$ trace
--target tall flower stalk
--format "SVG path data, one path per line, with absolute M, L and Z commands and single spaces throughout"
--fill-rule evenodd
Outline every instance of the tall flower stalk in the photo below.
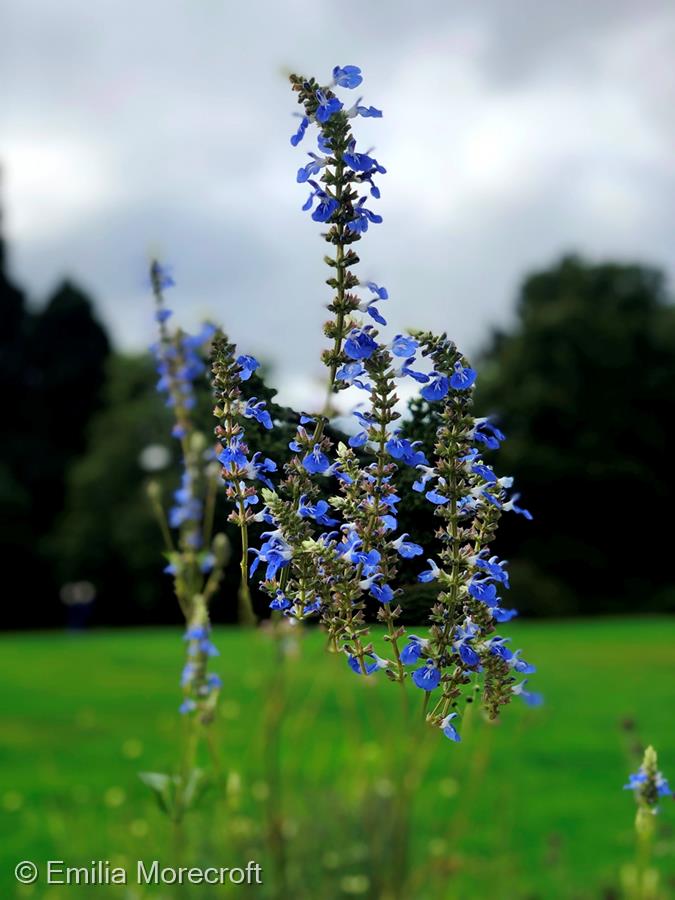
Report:
M 204 435 L 194 424 L 196 402 L 195 383 L 207 371 L 202 355 L 212 340 L 214 329 L 208 325 L 195 337 L 178 329 L 171 330 L 168 323 L 173 313 L 165 306 L 164 290 L 175 285 L 172 276 L 155 260 L 149 270 L 156 307 L 155 315 L 159 328 L 159 340 L 153 347 L 159 377 L 158 388 L 174 413 L 173 437 L 180 443 L 182 474 L 180 487 L 174 492 L 172 505 L 167 514 L 162 504 L 159 486 L 154 483 L 149 486 L 149 496 L 164 536 L 167 564 L 165 570 L 173 579 L 175 594 L 186 622 L 185 639 L 186 657 L 180 680 L 182 699 L 179 709 L 185 720 L 180 768 L 176 776 L 145 772 L 142 777 L 156 793 L 164 809 L 179 824 L 196 793 L 196 783 L 200 776 L 195 764 L 202 731 L 213 722 L 221 681 L 218 675 L 210 671 L 210 660 L 219 653 L 211 640 L 209 606 L 219 587 L 229 552 L 229 546 L 224 533 L 213 534 L 215 498 L 218 480 L 218 469 Z
M 531 517 L 509 493 L 513 479 L 498 476 L 480 457 L 482 447 L 496 448 L 503 436 L 492 423 L 472 417 L 471 405 L 476 373 L 449 339 L 426 332 L 381 341 L 377 327 L 387 324 L 377 305 L 389 295 L 378 283 L 358 279 L 355 268 L 360 261 L 352 245 L 382 218 L 366 205 L 381 195 L 373 179 L 386 171 L 372 154 L 358 149 L 351 124 L 357 116 L 380 117 L 383 113 L 358 101 L 347 108 L 335 91 L 359 87 L 363 78 L 357 66 L 335 67 L 330 85 L 320 85 L 315 79 L 294 75 L 289 79 L 303 109 L 299 127 L 290 142 L 297 146 L 315 126 L 318 152 L 309 150 L 309 161 L 298 171 L 297 181 L 312 188 L 304 209 L 327 228 L 322 237 L 336 250 L 324 260 L 333 271 L 327 282 L 335 294 L 329 307 L 334 316 L 323 329 L 333 344 L 322 356 L 329 370 L 329 392 L 351 388 L 366 394 L 366 403 L 353 411 L 360 430 L 336 450 L 325 430 L 330 403 L 321 416 L 302 416 L 280 488 L 263 492 L 273 529 L 256 555 L 267 563 L 263 585 L 271 597 L 271 608 L 299 621 L 316 612 L 327 628 L 332 648 L 345 653 L 353 671 L 366 677 L 382 669 L 390 680 L 402 684 L 408 679 L 423 692 L 424 717 L 452 740 L 459 740 L 460 705 L 481 689 L 484 709 L 493 718 L 515 693 L 534 706 L 542 699 L 515 676 L 533 673 L 535 668 L 508 647 L 508 638 L 496 635 L 496 626 L 517 614 L 502 607 L 498 591 L 509 587 L 506 563 L 488 554 L 502 511 L 513 511 Z M 441 522 L 439 560 L 430 559 L 419 580 L 439 582 L 437 601 L 431 612 L 429 636 L 407 635 L 398 624 L 398 562 L 424 554 L 424 549 L 406 534 L 397 535 L 398 467 L 410 466 L 420 470 L 414 489 L 423 493 Z M 393 423 L 398 419 L 396 385 L 406 379 L 421 384 L 421 396 L 440 411 L 434 463 L 430 464 L 417 441 L 403 438 Z M 378 619 L 386 625 L 386 653 L 377 653 L 366 615 L 370 597 L 379 603 Z M 331 479 L 336 479 L 339 493 L 331 495 Z
M 453 741 L 459 741 L 462 706 L 481 697 L 484 711 L 493 718 L 515 694 L 533 706 L 542 700 L 517 677 L 535 671 L 496 629 L 517 613 L 504 607 L 499 592 L 509 587 L 507 564 L 489 553 L 502 513 L 512 511 L 532 518 L 511 493 L 512 479 L 498 475 L 480 454 L 497 448 L 504 436 L 492 422 L 472 416 L 472 396 L 477 374 L 450 340 L 425 331 L 389 336 L 380 305 L 388 300 L 388 289 L 359 275 L 356 245 L 382 217 L 370 207 L 381 195 L 376 180 L 386 171 L 370 150 L 359 147 L 353 129 L 359 117 L 380 118 L 381 111 L 358 100 L 349 106 L 339 97 L 363 83 L 360 68 L 336 66 L 328 84 L 293 74 L 289 80 L 302 109 L 299 126 L 290 143 L 297 146 L 313 132 L 317 142 L 295 179 L 311 190 L 303 208 L 324 230 L 331 318 L 323 328 L 330 345 L 321 354 L 328 371 L 328 397 L 322 413 L 300 416 L 288 458 L 279 462 L 284 478 L 274 485 L 277 464 L 249 446 L 248 421 L 269 429 L 274 425 L 264 402 L 243 398 L 241 386 L 260 365 L 211 328 L 194 339 L 169 329 L 163 291 L 173 283 L 165 268 L 154 262 L 151 273 L 161 337 L 156 348 L 161 388 L 175 414 L 174 434 L 181 446 L 183 479 L 167 521 L 162 519 L 169 565 L 186 623 L 187 662 L 183 675 L 183 714 L 206 725 L 213 715 L 219 684 L 207 667 L 215 651 L 210 639 L 209 603 L 219 584 L 225 559 L 224 538 L 211 538 L 216 484 L 220 473 L 241 540 L 239 605 L 242 622 L 255 623 L 249 580 L 259 575 L 275 622 L 299 623 L 318 618 L 327 630 L 331 649 L 345 656 L 347 665 L 360 677 L 383 675 L 403 688 L 418 689 L 425 720 Z M 438 585 L 427 634 L 408 634 L 400 624 L 401 568 L 426 554 L 427 564 L 417 579 Z M 418 473 L 412 489 L 424 495 L 438 524 L 438 548 L 430 554 L 408 533 L 399 533 L 398 516 L 405 467 Z M 431 462 L 414 435 L 405 438 L 400 426 L 399 384 L 413 382 L 439 422 Z M 194 381 L 204 371 L 198 348 L 210 341 L 218 448 L 215 455 L 193 423 Z M 330 427 L 333 394 L 343 391 L 354 400 L 354 434 L 336 446 Z M 250 529 L 255 522 L 266 526 L 259 546 L 251 546 Z M 370 630 L 373 608 L 384 630 Z
M 308 184 L 312 190 L 302 209 L 311 211 L 312 220 L 328 225 L 323 237 L 331 246 L 331 251 L 323 258 L 332 271 L 326 282 L 335 294 L 328 308 L 334 317 L 324 325 L 324 333 L 333 342 L 331 348 L 324 351 L 322 358 L 329 370 L 327 412 L 330 412 L 330 394 L 335 388 L 338 369 L 345 360 L 343 347 L 352 326 L 350 315 L 359 308 L 361 300 L 350 291 L 361 283 L 352 270 L 360 260 L 353 247 L 367 230 L 370 222 L 382 222 L 381 217 L 365 207 L 365 198 L 359 196 L 357 188 L 369 183 L 372 196 L 379 197 L 379 190 L 373 183 L 374 175 L 385 170 L 371 157 L 356 152 L 350 120 L 356 115 L 382 116 L 380 111 L 355 104 L 347 110 L 332 89 L 338 87 L 353 89 L 362 83 L 362 77 L 357 67 L 335 67 L 331 85 L 322 87 L 314 80 L 291 74 L 290 81 L 303 109 L 300 125 L 290 142 L 297 147 L 310 125 L 317 125 L 317 147 L 321 155 L 309 152 L 310 161 L 298 170 L 297 182 Z M 314 433 L 315 441 L 321 437 L 325 419 L 319 418 Z
M 257 481 L 272 488 L 272 483 L 265 473 L 276 472 L 276 464 L 268 458 L 260 459 L 260 453 L 256 453 L 249 459 L 243 424 L 244 419 L 255 420 L 266 429 L 272 429 L 273 423 L 265 402 L 252 398 L 246 401 L 242 397 L 241 386 L 260 365 L 252 356 L 237 355 L 235 345 L 229 342 L 225 335 L 219 333 L 214 341 L 212 352 L 212 382 L 215 402 L 214 413 L 219 422 L 214 431 L 221 448 L 217 456 L 226 489 L 226 495 L 234 507 L 228 519 L 240 528 L 241 546 L 239 601 L 239 619 L 245 625 L 254 625 L 257 621 L 251 599 L 248 574 L 249 544 L 249 527 L 253 522 L 261 521 L 261 515 L 253 509 L 259 502 L 256 486 Z

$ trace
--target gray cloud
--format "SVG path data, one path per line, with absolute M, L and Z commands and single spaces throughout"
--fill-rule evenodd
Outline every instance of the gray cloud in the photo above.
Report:
M 508 322 L 514 291 L 523 272 L 573 248 L 598 256 L 636 257 L 673 269 L 674 183 L 671 49 L 675 38 L 675 12 L 667 2 L 482 3 L 368 4 L 347 0 L 340 4 L 187 2 L 108 2 L 11 0 L 6 10 L 0 76 L 5 87 L 0 119 L 0 159 L 5 161 L 5 208 L 15 274 L 40 296 L 63 274 L 72 273 L 94 292 L 119 343 L 141 347 L 153 337 L 144 281 L 144 262 L 153 250 L 173 263 L 180 287 L 171 301 L 187 325 L 206 313 L 221 319 L 237 342 L 274 363 L 288 394 L 301 401 L 306 380 L 321 376 L 318 360 L 325 294 L 318 229 L 299 209 L 306 196 L 294 177 L 306 149 L 289 147 L 294 103 L 282 74 L 291 67 L 326 76 L 334 63 L 362 65 L 367 100 L 385 109 L 385 119 L 358 123 L 364 146 L 374 145 L 387 170 L 380 207 L 386 221 L 362 242 L 363 273 L 389 286 L 388 319 L 396 331 L 412 324 L 448 329 L 467 349 L 476 349 L 490 327 Z

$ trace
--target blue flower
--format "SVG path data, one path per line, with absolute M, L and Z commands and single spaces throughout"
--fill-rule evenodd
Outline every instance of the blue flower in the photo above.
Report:
M 391 546 L 404 558 L 411 558 L 423 554 L 423 548 L 418 544 L 405 540 L 408 536 L 408 534 L 402 534 L 398 539 L 392 542 Z
M 476 418 L 474 421 L 474 428 L 469 436 L 476 442 L 482 443 L 490 449 L 498 449 L 500 445 L 505 439 L 505 435 L 486 418 Z
M 522 682 L 512 686 L 513 695 L 520 696 L 527 705 L 535 707 L 543 704 L 543 695 L 539 693 L 530 692 L 524 689 L 527 683 L 527 679 Z
M 439 373 L 434 372 L 430 383 L 425 385 L 420 392 L 422 397 L 429 402 L 435 402 L 444 398 L 449 393 L 449 381 L 447 377 Z
M 357 103 L 355 107 L 355 114 L 364 117 L 368 117 L 381 118 L 383 114 L 382 115 L 382 111 L 372 106 L 372 105 L 367 107 Z
M 230 442 L 224 446 L 216 458 L 230 474 L 234 469 L 246 467 L 248 461 L 241 444 L 236 438 L 232 438 Z
M 314 602 L 306 605 L 300 600 L 297 600 L 290 608 L 285 610 L 284 614 L 289 617 L 296 619 L 298 621 L 302 621 L 310 615 L 319 610 L 322 602 L 317 598 Z
M 299 169 L 295 180 L 299 183 L 306 183 L 314 175 L 318 174 L 327 163 L 326 158 L 322 159 L 313 153 L 309 153 L 310 159 L 311 158 L 309 163 Z
M 370 587 L 370 592 L 374 598 L 383 604 L 390 603 L 394 596 L 394 592 L 390 586 L 386 584 L 384 585 L 380 585 L 373 583 Z
M 342 527 L 343 537 L 341 541 L 336 548 L 337 555 L 343 555 L 350 556 L 353 551 L 361 545 L 361 541 L 354 527 L 346 525 Z
M 475 383 L 477 375 L 473 369 L 467 367 L 463 367 L 460 361 L 456 361 L 454 368 L 454 372 L 450 379 L 450 385 L 453 389 L 460 390 L 464 390 L 469 388 Z
M 519 615 L 516 609 L 504 609 L 500 607 L 498 601 L 493 604 L 488 604 L 490 612 L 494 620 L 499 623 L 505 623 L 510 621 Z
M 158 323 L 163 323 L 169 319 L 173 314 L 171 310 L 164 308 L 160 308 L 155 314 L 155 318 Z
M 457 717 L 457 713 L 453 712 L 444 718 L 440 726 L 445 736 L 455 742 L 460 742 L 461 738 L 455 727 L 452 724 L 452 720 Z
M 375 321 L 384 326 L 388 323 L 380 313 L 376 306 L 373 305 L 375 301 L 370 301 L 370 303 L 366 304 L 366 311 Z
M 629 775 L 629 780 L 628 784 L 624 785 L 624 789 L 634 790 L 638 790 L 649 781 L 649 775 L 642 765 L 637 773 L 633 773 Z M 672 792 L 667 780 L 660 771 L 656 771 L 654 785 L 655 785 L 658 796 L 671 796 Z
M 354 218 L 346 222 L 347 228 L 351 231 L 358 234 L 367 232 L 370 223 L 378 224 L 383 221 L 381 216 L 365 208 L 365 198 L 361 198 L 354 208 Z
M 520 658 L 521 650 L 517 650 L 509 657 L 509 667 L 520 674 L 530 674 L 536 672 L 536 667 L 532 664 L 530 664 Z
M 410 377 L 419 383 L 426 384 L 429 380 L 429 376 L 421 372 L 413 370 L 410 366 L 415 362 L 415 358 L 412 357 L 405 360 L 401 365 L 399 369 L 395 374 L 400 377 Z
M 212 571 L 215 564 L 215 558 L 214 554 L 210 553 L 206 553 L 201 559 L 199 565 L 201 573 L 207 574 Z
M 276 577 L 277 572 L 288 564 L 292 556 L 291 548 L 278 531 L 274 532 L 266 532 L 261 536 L 269 538 L 257 551 L 254 547 L 248 550 L 256 556 L 250 568 L 250 575 L 254 574 L 260 562 L 267 562 L 265 579 L 270 580 Z
M 449 502 L 449 498 L 443 495 L 436 490 L 432 489 L 425 494 L 426 499 L 433 503 L 434 505 L 439 506 L 445 505 Z
M 366 576 L 377 574 L 378 570 L 378 565 L 381 560 L 381 555 L 379 551 L 375 549 L 368 551 L 361 550 L 362 542 L 360 538 L 347 557 L 354 565 L 361 566 L 362 574 Z
M 474 576 L 469 584 L 468 590 L 470 595 L 477 600 L 489 604 L 497 598 L 497 587 L 487 579 L 480 579 Z
M 325 500 L 318 500 L 314 506 L 307 502 L 307 497 L 304 493 L 300 498 L 298 508 L 298 513 L 301 518 L 312 518 L 319 524 L 330 525 L 337 524 L 338 520 L 328 517 L 327 513 L 330 511 L 330 506 Z
M 192 699 L 188 698 L 183 701 L 179 707 L 179 714 L 183 715 L 187 714 L 193 711 L 197 708 L 196 702 Z
M 272 490 L 274 488 L 273 483 L 268 479 L 264 473 L 277 471 L 277 467 L 275 462 L 269 458 L 265 458 L 259 462 L 260 452 L 256 452 L 251 461 L 246 464 L 246 477 L 250 480 L 259 480 Z
M 344 346 L 344 352 L 349 357 L 356 360 L 369 358 L 378 348 L 377 342 L 373 338 L 370 333 L 371 327 L 367 326 L 362 329 L 353 328 L 350 332 Z
M 209 322 L 205 322 L 198 333 L 194 335 L 185 334 L 183 337 L 183 344 L 186 351 L 193 351 L 198 350 L 210 342 L 216 332 L 215 326 Z M 204 368 L 201 360 L 195 359 L 194 361 L 200 365 L 202 372 Z
M 399 437 L 400 432 L 395 431 L 385 444 L 385 448 L 392 457 L 396 459 L 402 459 L 406 454 L 410 452 L 411 444 L 409 440 Z
M 420 658 L 424 649 L 429 644 L 428 640 L 420 638 L 413 634 L 408 635 L 408 642 L 400 653 L 401 662 L 405 665 L 414 665 Z
M 303 467 L 309 472 L 313 474 L 323 474 L 330 466 L 330 461 L 322 451 L 320 444 L 315 444 L 313 450 L 304 457 L 302 461 Z
M 432 660 L 427 660 L 426 665 L 415 670 L 412 675 L 412 680 L 417 687 L 428 692 L 432 691 L 439 686 L 441 679 L 441 672 L 435 665 Z
M 453 643 L 453 648 L 458 654 L 463 662 L 470 668 L 477 668 L 480 663 L 480 657 L 470 643 L 479 633 L 479 628 L 471 619 L 466 618 L 464 626 L 458 626 L 455 630 L 455 635 L 456 639 Z
M 344 364 L 336 373 L 336 381 L 343 381 L 347 384 L 353 385 L 365 390 L 370 390 L 370 385 L 361 381 L 361 376 L 365 375 L 366 371 L 362 363 L 356 361 Z
M 366 287 L 373 293 L 381 300 L 385 300 L 389 297 L 387 289 L 378 285 L 372 281 L 366 282 L 361 282 L 362 285 Z
M 361 84 L 363 80 L 360 67 L 349 65 L 343 67 L 335 66 L 333 70 L 333 83 L 344 88 L 352 89 Z
M 637 773 L 633 773 L 629 775 L 629 780 L 628 784 L 624 785 L 624 789 L 637 790 L 642 785 L 648 782 L 648 774 L 641 766 Z
M 202 501 L 194 495 L 194 488 L 191 477 L 186 469 L 182 476 L 181 487 L 173 493 L 175 504 L 169 511 L 169 524 L 171 528 L 178 528 L 187 523 L 197 524 L 201 521 L 202 509 Z
M 291 146 L 297 146 L 301 142 L 310 123 L 308 117 L 303 116 L 297 129 L 296 133 L 291 136 L 290 140 Z
M 474 566 L 488 573 L 496 581 L 503 584 L 508 588 L 509 586 L 509 576 L 506 570 L 507 561 L 499 561 L 498 556 L 494 556 L 486 560 L 481 556 L 477 556 L 472 558 Z
M 318 149 L 324 154 L 329 156 L 332 152 L 331 141 L 323 132 L 319 132 L 317 139 L 317 143 Z
M 430 582 L 438 578 L 440 573 L 440 569 L 433 559 L 427 559 L 427 562 L 431 568 L 420 573 L 417 580 L 421 582 Z
M 218 675 L 214 673 L 210 673 L 207 677 L 207 683 L 206 687 L 210 690 L 219 690 L 222 686 L 222 679 Z
M 172 287 L 176 284 L 171 272 L 171 267 L 165 266 L 156 261 L 152 263 L 151 269 L 151 273 L 160 290 L 164 290 Z
M 241 381 L 245 381 L 249 379 L 255 370 L 256 370 L 260 367 L 260 363 L 253 357 L 249 355 L 240 355 L 236 360 L 237 364 L 241 367 L 241 371 L 239 375 Z
M 196 673 L 197 669 L 193 662 L 189 662 L 185 664 L 181 674 L 180 686 L 184 688 L 190 685 Z
M 328 98 L 321 90 L 316 90 L 316 97 L 318 104 L 315 115 L 318 122 L 322 123 L 326 123 L 331 116 L 338 112 L 343 108 L 343 104 L 338 98 L 334 97 Z
M 317 222 L 328 222 L 339 207 L 339 202 L 329 195 L 314 182 L 308 182 L 315 188 L 310 194 L 307 200 L 301 208 L 306 212 L 312 208 L 313 202 L 315 197 L 319 199 L 319 202 L 312 213 L 312 219 Z
M 419 346 L 418 342 L 412 338 L 400 334 L 396 335 L 391 344 L 391 351 L 394 356 L 408 358 L 414 357 L 414 355 Z
M 437 471 L 432 467 L 419 464 L 415 467 L 422 472 L 420 476 L 412 485 L 414 491 L 422 493 L 426 488 L 427 483 L 438 475 Z
M 203 638 L 197 642 L 197 646 L 195 647 L 191 644 L 188 650 L 188 656 L 195 657 L 201 654 L 207 656 L 212 657 L 220 655 L 217 649 L 208 638 Z
M 365 673 L 366 675 L 370 675 L 378 669 L 383 668 L 387 668 L 387 662 L 372 652 L 364 655 Z M 359 659 L 355 656 L 350 654 L 348 657 L 348 666 L 357 674 L 364 674 Z M 365 659 L 372 659 L 374 662 L 367 662 Z
M 488 647 L 491 654 L 500 658 L 508 662 L 513 656 L 512 652 L 506 645 L 510 638 L 507 638 L 496 635 L 486 642 L 486 646 Z
M 282 611 L 291 607 L 291 603 L 281 590 L 277 590 L 273 599 L 269 604 L 269 608 L 273 610 Z
M 312 214 L 312 220 L 323 223 L 328 222 L 339 207 L 338 201 L 333 198 L 328 196 L 325 192 L 321 191 L 316 193 L 320 200 Z
M 480 463 L 476 463 L 471 466 L 471 471 L 476 474 L 489 484 L 495 484 L 497 481 L 497 477 L 493 470 L 490 467 Z
M 415 448 L 421 445 L 421 441 L 411 442 L 407 439 L 399 437 L 400 431 L 395 431 L 385 444 L 385 448 L 392 457 L 399 460 L 412 467 L 422 464 L 428 464 L 423 452 Z
M 355 141 L 352 141 L 343 155 L 343 161 L 355 172 L 374 174 L 377 172 L 382 174 L 386 173 L 386 169 L 379 164 L 377 160 L 366 153 L 357 152 L 355 148 Z
M 194 625 L 187 628 L 184 634 L 184 641 L 190 641 L 195 640 L 200 641 L 208 638 L 210 631 L 209 625 Z
M 518 514 L 523 515 L 525 519 L 531 521 L 533 518 L 532 514 L 527 510 L 516 505 L 516 501 L 520 496 L 519 492 L 513 495 L 511 499 L 502 505 L 502 509 L 505 511 L 512 511 Z
M 257 398 L 253 397 L 248 400 L 242 414 L 246 418 L 254 418 L 267 429 L 270 430 L 274 427 L 269 412 L 265 409 L 266 405 L 265 401 L 256 402 Z

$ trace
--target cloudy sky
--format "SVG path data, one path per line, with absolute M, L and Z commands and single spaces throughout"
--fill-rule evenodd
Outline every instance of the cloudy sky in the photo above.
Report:
M 321 371 L 318 358 L 326 292 L 318 227 L 300 209 L 307 192 L 294 179 L 310 145 L 289 146 L 295 103 L 284 78 L 289 69 L 327 79 L 334 63 L 361 65 L 365 100 L 384 110 L 384 119 L 356 121 L 363 148 L 374 145 L 387 171 L 378 208 L 385 220 L 360 244 L 361 273 L 389 287 L 388 319 L 397 331 L 411 325 L 446 329 L 468 352 L 479 347 L 491 327 L 508 323 L 519 279 L 529 269 L 547 264 L 564 251 L 578 250 L 592 257 L 632 257 L 675 270 L 674 72 L 675 5 L 647 0 L 480 0 L 471 4 L 449 0 L 318 3 L 281 0 L 243 4 L 218 0 L 8 0 L 0 19 L 0 158 L 4 172 L 3 202 L 14 276 L 39 300 L 66 274 L 76 278 L 97 297 L 100 313 L 122 347 L 143 348 L 154 334 L 143 269 L 151 252 L 171 262 L 179 286 L 171 302 L 188 326 L 207 314 L 221 321 L 241 347 L 274 364 L 286 398 L 302 405 Z

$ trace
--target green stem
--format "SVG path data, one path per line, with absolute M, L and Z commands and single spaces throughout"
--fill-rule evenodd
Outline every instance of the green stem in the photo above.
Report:
M 639 805 L 636 817 L 636 869 L 635 896 L 636 900 L 653 900 L 655 893 L 653 889 L 656 885 L 650 883 L 651 863 L 653 851 L 653 841 L 655 829 L 655 817 L 651 809 Z
M 151 496 L 151 502 L 167 551 L 171 553 L 175 552 L 175 547 L 168 525 L 165 512 L 159 500 L 156 496 Z
M 209 476 L 205 501 L 203 529 L 203 540 L 205 546 L 209 546 L 212 538 L 213 532 L 218 480 L 218 475 L 214 476 Z
M 288 896 L 286 842 L 284 831 L 283 796 L 283 787 L 281 757 L 282 726 L 285 710 L 285 656 L 283 646 L 283 636 L 279 627 L 280 622 L 274 621 L 274 633 L 276 662 L 270 687 L 266 724 L 265 758 L 269 790 L 267 809 L 268 826 L 267 830 L 270 852 L 274 865 L 276 875 L 274 893 L 280 900 L 285 900 Z
M 330 370 L 330 375 L 324 412 L 327 417 L 331 409 L 331 400 L 338 368 L 338 359 L 342 346 L 342 332 L 344 325 L 344 246 L 342 242 L 344 231 L 344 226 L 340 224 L 337 228 L 339 241 L 336 248 L 337 286 L 336 290 L 338 310 L 336 321 L 336 328 L 337 332 L 334 340 L 333 359 Z M 342 186 L 339 181 L 336 190 L 336 200 L 341 203 Z M 342 167 L 338 166 L 335 175 L 341 179 Z M 321 425 L 321 434 L 323 431 L 323 418 L 317 425 Z
M 240 568 L 241 576 L 239 590 L 239 618 L 242 624 L 249 626 L 254 626 L 257 622 L 252 603 L 248 579 L 248 527 L 245 520 L 246 511 L 243 497 L 238 497 L 238 504 L 240 523 L 241 540 L 242 548 L 241 553 Z

